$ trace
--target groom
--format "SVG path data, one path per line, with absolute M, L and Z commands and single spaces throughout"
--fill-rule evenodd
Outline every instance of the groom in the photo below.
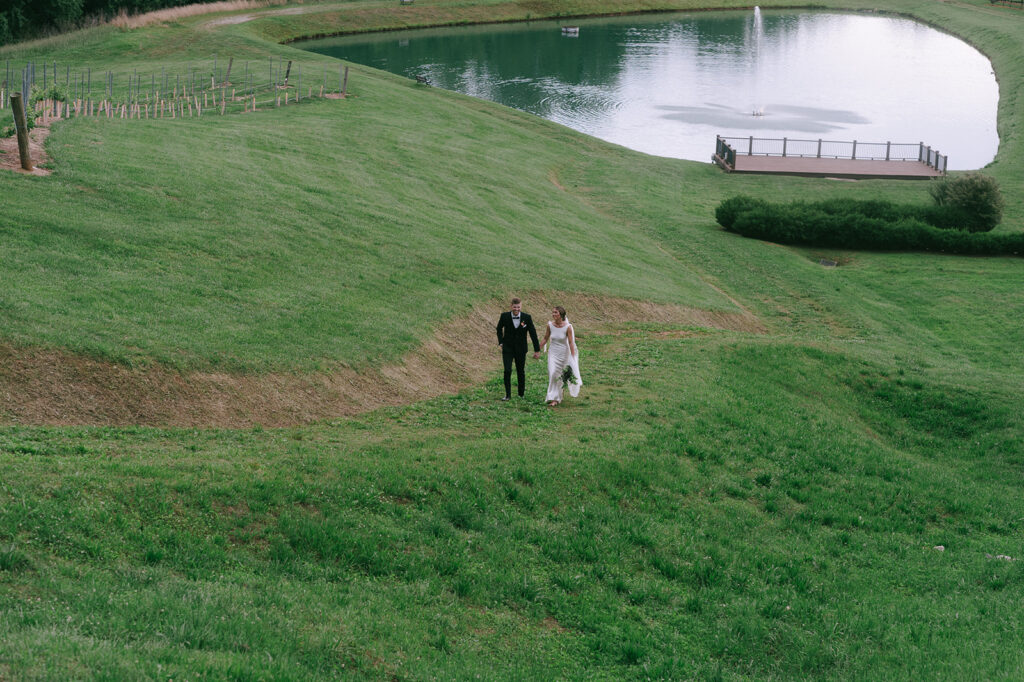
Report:
M 523 398 L 525 387 L 525 362 L 528 349 L 527 333 L 532 340 L 534 351 L 534 360 L 539 358 L 540 348 L 536 330 L 530 315 L 521 311 L 521 300 L 514 297 L 511 301 L 511 310 L 501 314 L 496 328 L 499 348 L 501 348 L 504 366 L 504 377 L 505 397 L 501 400 L 508 401 L 511 396 L 511 375 L 513 360 L 516 366 L 518 395 Z

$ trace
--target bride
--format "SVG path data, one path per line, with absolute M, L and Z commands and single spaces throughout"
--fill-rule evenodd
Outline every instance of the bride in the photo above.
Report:
M 567 382 L 570 395 L 574 397 L 578 395 L 582 382 L 580 378 L 577 349 L 572 325 L 568 321 L 565 309 L 559 305 L 552 309 L 552 320 L 548 322 L 543 343 L 547 347 L 549 383 L 546 398 L 548 406 L 556 406 L 561 402 L 563 395 L 563 385 L 567 367 L 571 368 L 573 379 Z

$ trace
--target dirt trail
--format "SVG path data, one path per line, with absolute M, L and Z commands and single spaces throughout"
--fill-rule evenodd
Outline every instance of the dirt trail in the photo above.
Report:
M 311 7 L 308 8 L 300 7 L 279 10 L 263 11 L 257 14 L 246 14 L 234 15 L 212 20 L 207 23 L 208 26 L 212 26 L 234 25 L 247 22 L 257 17 L 263 17 L 277 15 L 290 15 L 307 13 L 311 11 L 315 11 L 319 8 Z
M 239 375 L 211 372 L 182 373 L 158 366 L 135 369 L 51 350 L 26 349 L 0 343 L 0 423 L 59 425 L 142 425 L 192 427 L 286 426 L 351 415 L 385 406 L 398 405 L 457 391 L 495 375 L 501 368 L 493 328 L 504 303 L 475 306 L 471 314 L 445 323 L 428 341 L 395 364 L 360 372 L 343 368 L 324 374 L 277 373 L 258 375 Z M 757 319 L 747 314 L 712 312 L 676 306 L 584 295 L 567 295 L 549 299 L 536 295 L 525 298 L 526 308 L 542 328 L 551 305 L 564 304 L 581 334 L 606 330 L 628 321 L 758 332 L 765 331 Z

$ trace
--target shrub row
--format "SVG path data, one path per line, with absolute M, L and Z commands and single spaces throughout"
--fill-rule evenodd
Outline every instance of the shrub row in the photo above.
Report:
M 725 229 L 748 237 L 787 244 L 848 249 L 932 251 L 972 255 L 1024 254 L 1024 234 L 1003 234 L 977 233 L 937 227 L 923 218 L 941 215 L 942 206 L 932 207 L 901 206 L 882 201 L 860 201 L 842 200 L 777 204 L 741 195 L 724 201 L 716 208 L 716 219 Z

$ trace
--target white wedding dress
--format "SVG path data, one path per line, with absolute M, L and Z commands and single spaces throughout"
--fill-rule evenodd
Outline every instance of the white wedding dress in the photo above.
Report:
M 577 383 L 570 382 L 567 384 L 569 392 L 572 397 L 577 397 L 582 384 L 578 361 L 578 344 L 576 357 L 571 355 L 567 336 L 571 325 L 567 323 L 559 328 L 549 321 L 548 324 L 550 335 L 547 348 L 549 384 L 545 401 L 561 401 L 563 397 L 563 387 L 562 374 L 567 364 L 572 367 Z

